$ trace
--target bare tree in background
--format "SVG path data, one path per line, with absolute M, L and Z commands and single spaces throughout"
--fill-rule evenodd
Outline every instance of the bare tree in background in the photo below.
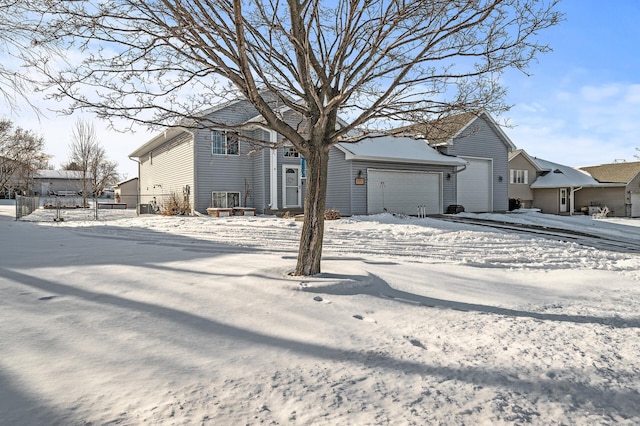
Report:
M 69 169 L 73 169 L 82 173 L 82 188 L 81 193 L 83 200 L 83 205 L 87 206 L 87 197 L 102 194 L 106 185 L 114 183 L 117 179 L 117 163 L 108 160 L 106 156 L 106 152 L 97 139 L 97 134 L 92 123 L 78 119 L 72 132 L 69 161 L 65 168 Z
M 38 169 L 47 168 L 50 156 L 44 153 L 44 138 L 20 127 L 15 127 L 10 120 L 2 119 L 0 123 L 0 193 L 22 192 L 29 196 L 34 190 L 31 186 L 34 175 Z
M 60 97 L 74 100 L 70 110 L 89 109 L 104 118 L 122 118 L 151 125 L 228 127 L 227 123 L 203 122 L 199 113 L 222 99 L 241 94 L 262 117 L 264 126 L 278 133 L 306 157 L 308 167 L 304 220 L 295 275 L 308 275 L 320 273 L 329 150 L 336 143 L 355 142 L 371 132 L 404 124 L 419 123 L 456 113 L 483 109 L 499 113 L 509 108 L 504 103 L 505 90 L 498 82 L 503 70 L 514 68 L 524 71 L 537 54 L 550 49 L 537 39 L 540 31 L 558 23 L 562 17 L 555 9 L 558 0 L 258 0 L 249 2 L 238 0 L 97 0 L 52 2 L 43 26 L 35 29 L 40 41 L 61 40 L 85 53 L 81 63 L 48 77 Z

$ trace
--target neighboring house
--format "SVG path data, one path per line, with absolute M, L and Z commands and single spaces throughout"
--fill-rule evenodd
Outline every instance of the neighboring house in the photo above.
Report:
M 594 178 L 602 183 L 610 184 L 611 185 L 600 189 L 588 189 L 587 193 L 590 198 L 601 205 L 607 205 L 617 216 L 640 217 L 640 162 L 623 162 L 619 163 L 604 164 L 598 166 L 580 167 L 580 169 L 588 173 Z
M 463 205 L 466 212 L 479 212 L 506 211 L 508 207 L 508 163 L 509 153 L 517 148 L 514 144 L 490 115 L 484 111 L 477 113 L 466 113 L 421 125 L 412 126 L 410 130 L 429 141 L 430 145 L 437 148 L 442 154 L 456 156 L 468 161 L 468 165 L 464 170 L 453 176 L 457 196 L 456 204 Z
M 83 190 L 83 172 L 79 171 L 61 170 L 38 170 L 33 177 L 33 191 L 38 195 L 46 196 L 49 195 L 79 195 Z M 91 192 L 91 182 L 88 182 L 88 191 Z
M 127 208 L 135 208 L 139 202 L 138 185 L 139 179 L 136 177 L 117 183 L 114 188 L 114 201 L 118 203 L 125 203 L 127 206 Z
M 640 189 L 640 163 L 630 163 L 612 164 L 578 169 L 530 156 L 523 150 L 517 150 L 511 153 L 509 161 L 509 197 L 519 199 L 523 208 L 537 208 L 546 213 L 557 214 L 590 214 L 606 206 L 610 211 L 610 216 L 631 216 L 633 187 Z M 640 193 L 639 193 L 636 208 L 640 217 Z M 622 182 L 625 178 L 629 181 Z
M 326 208 L 339 210 L 342 215 L 373 214 L 385 211 L 415 215 L 420 207 L 425 214 L 444 213 L 449 205 L 463 204 L 468 211 L 507 210 L 507 152 L 513 145 L 490 117 L 484 113 L 471 118 L 456 131 L 454 137 L 437 144 L 437 150 L 422 140 L 407 137 L 371 136 L 356 144 L 337 144 L 330 152 Z M 210 109 L 202 118 L 243 127 L 242 131 L 171 128 L 153 138 L 129 155 L 139 163 L 140 203 L 147 204 L 155 200 L 162 205 L 163 200 L 176 195 L 188 199 L 192 210 L 205 213 L 207 208 L 253 207 L 260 213 L 276 213 L 285 210 L 302 211 L 306 181 L 306 163 L 299 153 L 276 133 L 263 126 L 256 111 L 246 101 L 238 100 Z M 258 147 L 254 141 L 263 141 L 272 147 Z M 462 183 L 471 186 L 472 190 L 467 189 Z

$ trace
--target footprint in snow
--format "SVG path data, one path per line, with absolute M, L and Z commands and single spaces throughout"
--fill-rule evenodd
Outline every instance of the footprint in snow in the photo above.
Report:
M 320 296 L 315 296 L 313 299 L 314 301 L 319 302 L 323 302 L 327 304 L 331 304 L 331 302 L 327 300 L 325 300 Z
M 362 315 L 356 314 L 357 315 L 353 315 L 353 318 L 367 322 L 372 323 L 377 323 L 377 321 L 376 320 L 372 318 L 364 317 Z
M 45 301 L 51 300 L 57 297 L 58 296 L 46 296 L 38 298 L 38 300 Z

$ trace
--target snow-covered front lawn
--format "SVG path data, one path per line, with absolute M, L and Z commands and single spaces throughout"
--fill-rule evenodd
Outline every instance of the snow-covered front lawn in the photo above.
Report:
M 271 217 L 168 217 L 102 210 L 94 221 L 92 211 L 63 211 L 64 222 L 53 222 L 56 212 L 42 209 L 16 222 L 11 205 L 0 205 L 0 425 L 103 425 L 107 424 L 216 425 L 275 424 L 287 425 L 562 424 L 640 424 L 640 256 L 478 226 L 387 215 L 346 218 L 326 223 L 323 275 L 303 278 L 287 275 L 294 268 L 301 222 Z M 500 220 L 520 221 L 640 239 L 640 220 L 553 216 L 529 213 L 520 215 L 490 215 Z

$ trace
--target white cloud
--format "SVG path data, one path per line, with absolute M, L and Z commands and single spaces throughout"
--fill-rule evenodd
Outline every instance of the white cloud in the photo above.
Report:
M 611 162 L 617 159 L 635 160 L 635 147 L 640 146 L 640 88 L 639 84 L 608 83 L 599 85 L 591 85 L 575 88 L 571 90 L 563 89 L 550 94 L 546 100 L 535 98 L 526 103 L 516 105 L 510 112 L 511 123 L 515 125 L 515 129 L 507 129 L 508 134 L 516 145 L 534 156 L 569 165 L 599 164 Z
M 581 88 L 580 93 L 583 100 L 587 102 L 593 102 L 595 103 L 602 102 L 610 98 L 617 97 L 621 94 L 621 86 L 617 84 L 607 84 L 609 85 L 595 86 L 585 86 Z

